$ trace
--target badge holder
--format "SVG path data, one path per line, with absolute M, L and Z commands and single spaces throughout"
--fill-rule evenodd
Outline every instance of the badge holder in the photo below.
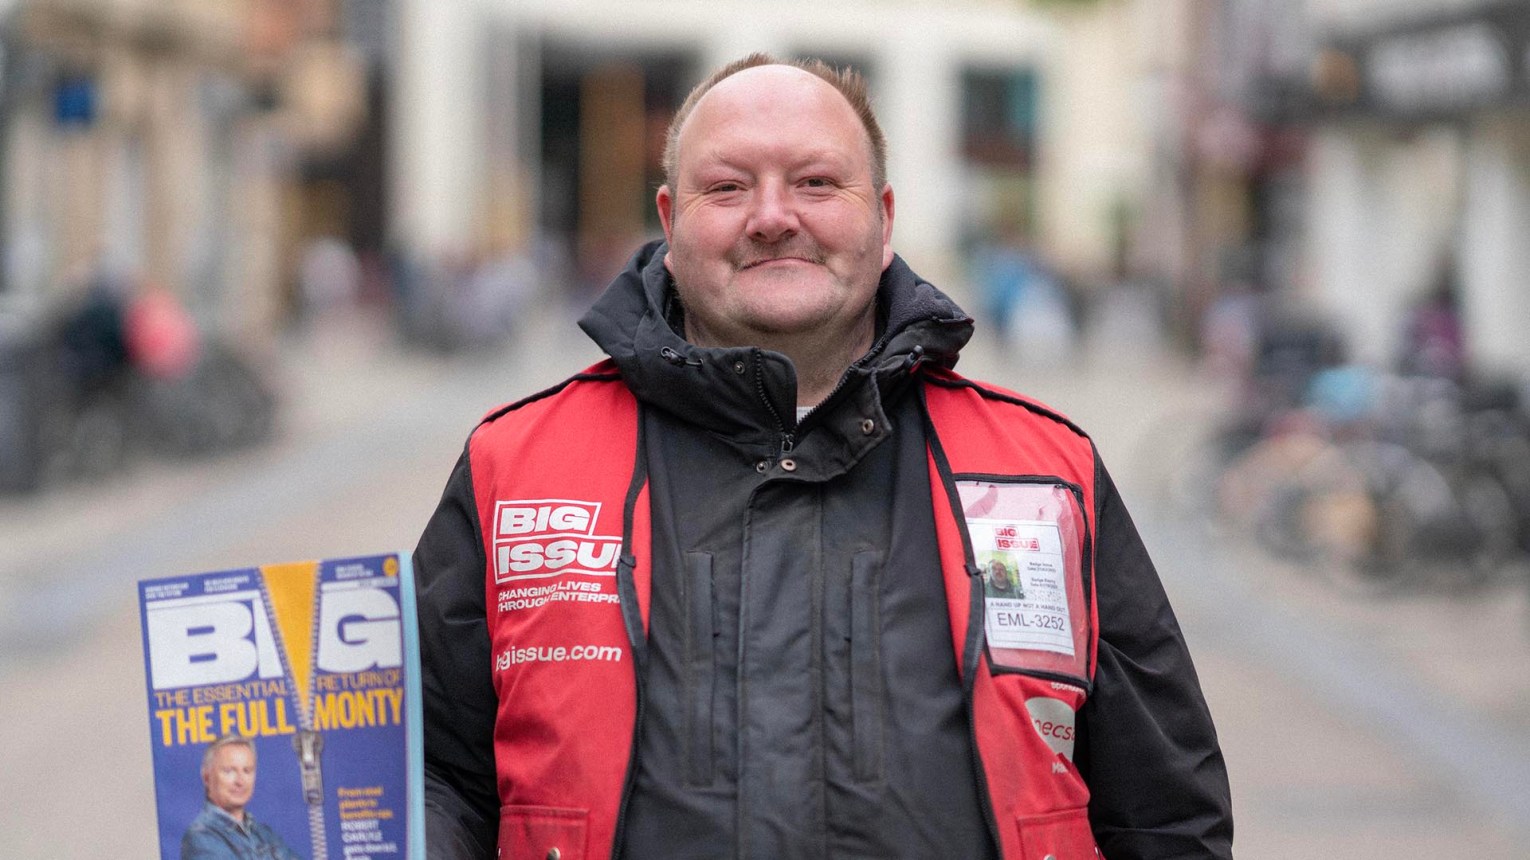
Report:
M 995 673 L 1017 672 L 1061 680 L 1088 688 L 1092 619 L 1084 562 L 1087 538 L 1080 489 L 1060 481 L 986 478 L 956 480 L 975 564 L 982 581 L 984 630 L 990 665 Z

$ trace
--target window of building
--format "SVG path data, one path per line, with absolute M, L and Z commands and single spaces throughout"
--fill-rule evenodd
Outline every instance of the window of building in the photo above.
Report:
M 970 69 L 963 72 L 961 84 L 962 152 L 965 159 L 973 164 L 1028 170 L 1033 159 L 1038 100 L 1038 83 L 1035 71 L 1024 69 L 986 70 Z

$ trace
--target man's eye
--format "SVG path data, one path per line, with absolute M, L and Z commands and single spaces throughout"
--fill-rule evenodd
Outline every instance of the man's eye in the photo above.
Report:
M 725 182 L 715 184 L 709 187 L 709 191 L 715 193 L 723 193 L 732 192 L 740 190 L 742 186 L 737 183 L 729 182 Z
M 805 180 L 803 184 L 812 188 L 824 188 L 832 186 L 832 181 L 824 177 L 812 177 Z

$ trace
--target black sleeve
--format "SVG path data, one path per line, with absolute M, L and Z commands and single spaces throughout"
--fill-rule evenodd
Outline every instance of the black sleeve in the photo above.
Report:
M 465 451 L 451 474 L 441 500 L 424 531 L 413 556 L 417 592 L 422 683 L 427 857 L 463 860 L 493 857 L 499 819 L 492 736 L 497 701 L 490 681 L 491 649 L 485 612 L 485 561 L 468 457 Z
M 1210 715 L 1181 631 L 1155 569 L 1116 488 L 1098 460 L 1095 584 L 1099 619 L 1099 647 L 1094 689 L 1081 710 L 1075 760 L 1091 791 L 1090 819 L 1100 850 L 1111 860 L 1168 860 L 1172 858 L 1232 858 L 1232 817 L 1227 772 Z

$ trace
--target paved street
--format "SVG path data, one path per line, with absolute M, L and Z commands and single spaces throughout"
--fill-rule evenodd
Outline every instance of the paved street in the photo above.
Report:
M 0 845 L 6 858 L 148 857 L 153 848 L 153 796 L 134 583 L 135 579 L 256 563 L 412 548 L 469 428 L 493 404 L 532 392 L 598 357 L 571 322 L 530 331 L 501 353 L 454 360 L 401 352 L 378 324 L 360 318 L 294 339 L 282 376 L 291 389 L 278 444 L 213 463 L 148 464 L 103 486 L 62 489 L 36 499 L 0 499 L 0 737 Z M 962 368 L 1046 399 L 1092 431 L 1157 560 L 1191 643 L 1229 760 L 1238 815 L 1237 854 L 1245 860 L 1323 856 L 1388 860 L 1522 857 L 1530 826 L 1530 616 L 1523 586 L 1476 595 L 1356 600 L 1156 503 L 1173 453 L 1214 415 L 1220 387 L 1125 330 L 1107 332 L 1073 368 L 1016 366 L 979 341 Z

